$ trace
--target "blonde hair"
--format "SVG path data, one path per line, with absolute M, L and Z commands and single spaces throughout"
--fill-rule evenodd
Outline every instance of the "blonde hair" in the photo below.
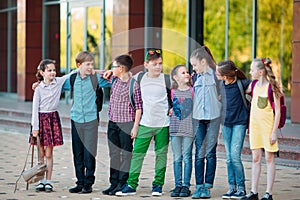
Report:
M 252 61 L 252 65 L 256 67 L 260 70 L 263 70 L 266 77 L 269 81 L 271 83 L 272 89 L 275 94 L 276 97 L 279 98 L 283 95 L 283 93 L 282 89 L 280 85 L 276 79 L 276 78 L 272 70 L 271 63 L 272 63 L 271 59 L 267 58 L 257 58 Z

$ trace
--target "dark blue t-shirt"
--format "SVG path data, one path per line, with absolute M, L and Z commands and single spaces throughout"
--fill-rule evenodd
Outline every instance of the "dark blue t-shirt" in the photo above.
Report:
M 235 83 L 226 85 L 224 81 L 222 81 L 221 95 L 222 103 L 222 121 L 223 125 L 227 126 L 240 125 L 247 125 L 248 121 L 249 113 L 247 109 L 244 104 L 240 91 L 238 86 L 237 81 Z M 241 79 L 241 82 L 245 92 L 245 90 L 246 90 L 251 81 L 252 80 L 246 79 Z

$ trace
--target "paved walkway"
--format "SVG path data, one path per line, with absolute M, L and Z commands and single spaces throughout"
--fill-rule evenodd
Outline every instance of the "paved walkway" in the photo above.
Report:
M 38 193 L 34 192 L 34 185 L 30 185 L 27 192 L 26 185 L 22 178 L 18 185 L 18 191 L 13 193 L 15 183 L 23 167 L 28 147 L 28 135 L 23 134 L 10 133 L 6 131 L 0 131 L 0 200 L 16 199 L 20 200 L 33 199 L 88 199 L 92 200 L 101 199 L 115 199 L 115 196 L 108 196 L 102 195 L 101 190 L 108 188 L 109 162 L 106 134 L 99 134 L 97 161 L 96 181 L 93 187 L 94 191 L 90 194 L 70 194 L 68 191 L 69 188 L 74 186 L 76 180 L 74 172 L 71 149 L 71 142 L 69 133 L 64 135 L 64 145 L 54 149 L 54 163 L 53 180 L 54 192 L 50 193 Z M 298 168 L 286 167 L 277 165 L 276 170 L 276 177 L 273 194 L 275 199 L 279 199 L 300 200 L 300 194 L 299 190 L 300 186 L 299 178 L 300 172 Z M 154 152 L 151 145 L 145 160 L 140 179 L 140 183 L 136 196 L 126 197 L 126 199 L 154 198 L 151 195 L 151 184 L 154 174 Z M 212 199 L 221 199 L 221 195 L 228 190 L 226 165 L 223 153 L 218 153 L 218 162 L 215 182 L 212 192 Z M 174 182 L 172 162 L 172 153 L 169 147 L 166 181 L 163 191 L 164 193 L 162 197 L 157 197 L 154 199 L 172 199 L 169 192 L 174 186 Z M 30 113 L 31 107 L 31 102 L 21 102 L 0 96 L 0 107 L 28 110 Z M 251 184 L 250 180 L 251 174 L 251 163 L 247 161 L 243 157 L 246 176 L 246 187 L 249 192 Z M 260 180 L 259 193 L 263 195 L 266 185 L 266 165 L 262 164 L 262 176 Z M 62 115 L 69 113 L 69 105 L 61 105 L 60 110 Z M 192 183 L 191 190 L 195 191 L 194 169 L 191 182 Z M 23 131 L 28 133 L 28 130 Z M 190 197 L 185 199 L 192 199 Z

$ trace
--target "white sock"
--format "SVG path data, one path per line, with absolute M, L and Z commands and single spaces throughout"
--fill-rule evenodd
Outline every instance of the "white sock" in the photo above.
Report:
M 45 179 L 41 179 L 40 181 L 39 179 L 39 183 L 45 184 Z
M 45 184 L 51 184 L 51 180 L 45 180 Z

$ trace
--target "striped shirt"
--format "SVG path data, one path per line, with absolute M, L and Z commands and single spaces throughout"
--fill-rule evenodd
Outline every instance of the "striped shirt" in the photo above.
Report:
M 111 90 L 110 98 L 108 110 L 108 114 L 110 121 L 117 122 L 130 122 L 134 121 L 135 117 L 135 112 L 130 103 L 129 96 L 129 90 L 131 77 L 127 82 L 123 82 L 118 78 L 117 77 L 113 84 Z M 135 81 L 134 90 L 134 99 L 136 110 L 142 109 L 142 100 L 140 88 L 138 83 L 136 82 Z
M 173 109 L 173 113 L 171 117 L 169 130 L 170 136 L 183 136 L 194 137 L 193 127 L 192 122 L 193 99 L 193 95 L 190 89 L 185 90 L 181 91 L 177 89 L 177 90 L 174 91 L 174 95 L 172 98 Z

